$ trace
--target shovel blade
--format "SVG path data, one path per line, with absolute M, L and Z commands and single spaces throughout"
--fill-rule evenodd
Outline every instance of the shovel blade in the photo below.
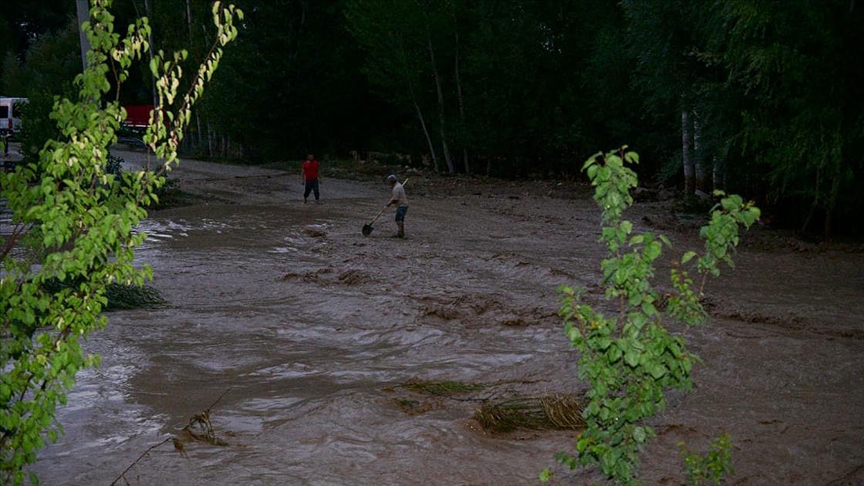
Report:
M 373 228 L 371 224 L 365 224 L 362 229 L 362 232 L 363 236 L 370 236 L 368 235 L 372 233 Z

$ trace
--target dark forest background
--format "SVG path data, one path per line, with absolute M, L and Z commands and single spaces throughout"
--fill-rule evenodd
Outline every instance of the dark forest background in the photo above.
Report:
M 446 173 L 467 173 L 513 178 L 580 178 L 581 164 L 593 153 L 627 144 L 642 155 L 639 173 L 643 183 L 678 187 L 686 197 L 722 188 L 754 199 L 776 215 L 777 223 L 814 235 L 861 235 L 864 192 L 858 188 L 864 164 L 864 4 L 844 0 L 234 0 L 246 14 L 237 43 L 229 49 L 193 123 L 186 150 L 198 156 L 257 163 L 302 158 L 310 151 L 322 158 L 366 157 L 368 153 L 411 155 L 413 163 Z M 0 95 L 30 98 L 27 121 L 31 133 L 52 131 L 46 116 L 55 95 L 70 95 L 73 77 L 82 69 L 74 0 L 5 1 L 0 13 Z M 189 49 L 191 62 L 202 58 L 212 39 L 211 2 L 204 0 L 114 0 L 118 31 L 139 15 L 151 17 L 155 49 Z M 145 64 L 119 95 L 124 104 L 152 104 L 152 87 L 146 84 Z

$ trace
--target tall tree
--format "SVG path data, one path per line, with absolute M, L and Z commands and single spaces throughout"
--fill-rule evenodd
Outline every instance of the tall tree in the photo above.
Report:
M 802 211 L 801 228 L 806 231 L 816 219 L 821 220 L 823 235 L 830 236 L 838 210 L 848 221 L 861 219 L 856 215 L 864 206 L 864 197 L 854 189 L 854 180 L 864 172 L 864 98 L 860 94 L 860 87 L 864 81 L 864 42 L 860 34 L 860 26 L 864 24 L 864 10 L 854 2 L 835 0 L 819 2 L 804 0 L 765 3 L 754 0 L 731 0 L 717 5 L 710 11 L 714 17 L 712 35 L 713 45 L 729 73 L 729 85 L 746 95 L 741 105 L 741 137 L 737 145 L 745 162 L 748 171 L 757 175 L 761 172 L 767 176 L 769 197 L 775 202 L 787 202 Z
M 433 28 L 430 24 L 434 14 L 429 4 L 422 5 L 418 2 L 393 2 L 377 0 L 352 0 L 346 4 L 346 16 L 350 32 L 363 48 L 366 54 L 363 71 L 371 83 L 390 95 L 394 108 L 407 112 L 414 112 L 436 168 L 438 164 L 436 147 L 430 131 L 431 125 L 425 114 L 431 111 L 438 114 L 438 133 L 448 171 L 452 173 L 454 169 L 447 144 L 444 98 L 442 83 L 436 60 L 436 48 L 433 38 Z M 435 93 L 434 102 L 430 101 L 429 93 Z M 432 83 L 426 83 L 424 79 L 430 79 Z
M 75 4 L 68 0 L 42 0 L 38 1 L 21 1 L 5 2 L 0 10 L 0 62 L 23 62 L 28 48 L 40 40 L 43 36 L 55 33 L 65 28 L 68 24 L 69 18 L 75 11 Z M 7 72 L 5 68 L 0 70 L 0 89 L 5 96 L 21 96 L 25 94 L 21 92 L 12 92 L 5 85 L 4 79 Z
M 90 9 L 89 0 L 75 0 L 76 4 L 76 17 L 79 28 L 80 47 L 82 66 L 82 73 L 87 67 L 87 54 L 90 50 L 90 42 L 84 30 L 79 27 L 85 22 L 89 20 L 89 11 Z
M 709 7 L 707 0 L 626 0 L 621 3 L 626 16 L 629 43 L 638 61 L 637 70 L 638 79 L 637 84 L 644 94 L 646 106 L 650 112 L 660 116 L 676 116 L 680 121 L 681 146 L 680 150 L 683 169 L 685 195 L 692 195 L 698 189 L 704 191 L 709 189 L 708 175 L 712 172 L 704 167 L 703 161 L 715 159 L 704 153 L 703 135 L 704 119 L 714 107 L 706 104 L 701 92 L 702 87 L 711 77 L 698 55 L 705 43 L 705 33 L 701 28 L 700 14 Z
M 442 84 L 442 77 L 439 73 L 438 65 L 435 54 L 436 49 L 432 36 L 432 30 L 430 26 L 431 18 L 429 6 L 424 4 L 421 0 L 417 0 L 417 5 L 423 15 L 423 23 L 425 34 L 426 46 L 429 58 L 429 63 L 434 81 L 437 98 L 437 109 L 439 121 L 439 131 L 442 150 L 449 173 L 455 173 L 455 167 L 449 150 L 447 130 L 445 129 L 446 121 L 446 112 L 444 95 Z

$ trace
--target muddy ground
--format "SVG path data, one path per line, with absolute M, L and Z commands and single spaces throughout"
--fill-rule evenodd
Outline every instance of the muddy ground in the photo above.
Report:
M 587 484 L 598 477 L 555 466 L 555 453 L 574 450 L 576 432 L 522 430 L 505 434 L 485 432 L 471 416 L 484 400 L 577 392 L 585 388 L 576 378 L 577 353 L 567 345 L 557 313 L 560 284 L 585 287 L 592 302 L 601 305 L 599 215 L 584 186 L 549 182 L 514 183 L 410 176 L 406 240 L 393 239 L 392 210 L 380 218 L 368 239 L 360 231 L 387 200 L 389 189 L 384 183 L 324 178 L 321 204 L 303 204 L 298 173 L 185 161 L 172 175 L 183 190 L 200 196 L 193 205 L 153 212 L 143 228 L 151 236 L 137 255 L 154 268 L 154 284 L 171 302 L 165 309 L 111 312 L 107 329 L 92 338 L 87 347 L 103 356 L 101 368 L 84 372 L 60 416 L 67 435 L 43 452 L 35 470 L 46 485 L 108 485 L 133 463 L 125 478 L 132 485 L 354 485 L 536 485 L 539 470 L 552 465 L 556 484 Z M 736 256 L 737 267 L 706 287 L 711 320 L 704 328 L 676 329 L 705 361 L 693 372 L 694 391 L 670 394 L 669 408 L 651 421 L 659 435 L 645 451 L 641 472 L 645 484 L 684 484 L 678 442 L 701 452 L 724 430 L 732 435 L 734 474 L 726 485 L 864 485 L 864 252 L 854 245 L 826 247 L 801 242 L 779 231 L 759 226 L 745 236 Z M 662 263 L 697 245 L 697 221 L 673 213 L 670 202 L 640 203 L 625 215 L 640 229 L 666 233 L 674 243 Z M 183 454 L 167 443 L 138 458 L 150 447 L 179 434 L 191 416 L 211 406 L 210 418 L 223 446 L 183 439 Z M 401 385 L 422 380 L 454 380 L 484 385 L 479 390 L 451 397 L 417 393 Z M 130 163 L 141 161 L 141 153 L 120 153 Z

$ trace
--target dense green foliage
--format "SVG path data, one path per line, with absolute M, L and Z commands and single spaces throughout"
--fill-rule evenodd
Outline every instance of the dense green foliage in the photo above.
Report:
M 686 195 L 720 189 L 750 194 L 777 215 L 773 220 L 813 232 L 862 232 L 859 213 L 864 207 L 864 195 L 854 189 L 864 167 L 864 98 L 857 93 L 864 80 L 864 41 L 858 33 L 864 20 L 864 5 L 846 0 L 765 2 L 761 0 L 564 0 L 560 1 L 378 0 L 237 0 L 248 16 L 238 28 L 246 34 L 220 64 L 228 74 L 215 81 L 191 127 L 186 148 L 208 156 L 241 158 L 251 162 L 302 158 L 310 150 L 325 158 L 366 152 L 407 153 L 441 171 L 483 173 L 514 177 L 578 175 L 577 154 L 628 141 L 643 154 L 640 179 L 684 187 Z M 67 22 L 72 2 L 13 2 L 0 12 L 0 37 L 4 69 L 0 70 L 0 94 L 23 96 L 36 92 L 60 93 L 47 80 L 68 78 L 38 74 L 66 70 L 77 54 Z M 151 39 L 158 51 L 188 44 L 193 60 L 203 56 L 213 32 L 202 20 L 208 16 L 209 0 L 134 0 L 117 5 L 118 18 L 126 23 L 147 12 L 155 21 Z M 125 104 L 151 104 L 155 91 L 144 70 L 133 71 L 120 100 Z M 34 8 L 34 4 L 57 5 L 59 10 Z
M 687 474 L 687 480 L 690 485 L 697 486 L 710 482 L 718 485 L 723 478 L 735 472 L 731 465 L 731 437 L 725 433 L 716 439 L 705 456 L 688 450 L 684 443 L 679 443 L 681 454 L 684 458 L 684 467 Z
M 55 419 L 56 407 L 64 402 L 79 370 L 98 363 L 98 357 L 86 354 L 81 343 L 93 331 L 104 327 L 106 320 L 102 315 L 111 294 L 126 293 L 130 286 L 141 288 L 151 269 L 133 267 L 134 250 L 147 236 L 133 230 L 146 215 L 145 207 L 156 198 L 155 191 L 164 184 L 164 172 L 130 171 L 117 174 L 116 161 L 107 153 L 125 116 L 116 95 L 134 62 L 148 51 L 149 21 L 145 18 L 138 20 L 123 37 L 114 32 L 114 16 L 107 11 L 111 0 L 92 0 L 89 20 L 83 27 L 93 47 L 88 56 L 88 68 L 75 78 L 77 101 L 57 97 L 49 118 L 56 124 L 55 138 L 45 142 L 35 161 L 20 165 L 13 174 L 0 174 L 0 188 L 12 214 L 11 232 L 0 239 L 0 371 L 0 484 L 22 484 L 25 479 L 24 467 L 36 460 L 36 452 L 49 440 L 54 442 L 62 429 Z M 238 35 L 233 19 L 242 20 L 242 13 L 231 6 L 224 8 L 217 3 L 213 5 L 214 44 L 190 82 L 187 94 L 177 92 L 181 75 L 177 61 L 186 57 L 185 50 L 168 55 L 161 52 L 151 57 L 149 68 L 157 89 L 159 114 L 143 139 L 165 163 L 163 171 L 175 164 L 177 147 L 191 118 L 189 111 L 217 67 L 224 46 Z
M 608 247 L 608 257 L 601 262 L 606 299 L 613 302 L 611 316 L 588 305 L 579 293 L 568 287 L 563 288 L 564 298 L 561 310 L 568 338 L 581 353 L 579 360 L 579 376 L 590 385 L 586 395 L 589 401 L 583 414 L 587 425 L 577 442 L 575 458 L 563 453 L 558 458 L 572 468 L 598 464 L 602 472 L 620 484 L 634 484 L 641 450 L 655 432 L 644 422 L 665 408 L 665 390 L 691 388 L 690 373 L 697 358 L 687 348 L 684 338 L 670 333 L 666 321 L 696 325 L 704 322 L 706 315 L 701 304 L 702 292 L 707 276 L 719 276 L 721 263 L 733 266 L 732 252 L 739 242 L 739 226 L 749 227 L 759 218 L 760 212 L 751 202 L 745 204 L 739 196 L 723 197 L 714 209 L 709 223 L 701 229 L 700 236 L 705 239 L 705 247 L 701 257 L 692 251 L 686 252 L 671 273 L 672 286 L 663 300 L 653 282 L 655 275 L 654 262 L 661 256 L 664 246 L 671 246 L 667 237 L 647 232 L 633 235 L 633 223 L 621 218 L 623 211 L 634 202 L 629 192 L 637 185 L 637 175 L 625 165 L 639 161 L 636 152 L 626 152 L 626 147 L 619 151 L 596 155 L 587 161 L 584 167 L 595 189 L 594 199 L 603 211 L 601 239 Z M 701 284 L 695 289 L 691 271 L 701 275 Z

